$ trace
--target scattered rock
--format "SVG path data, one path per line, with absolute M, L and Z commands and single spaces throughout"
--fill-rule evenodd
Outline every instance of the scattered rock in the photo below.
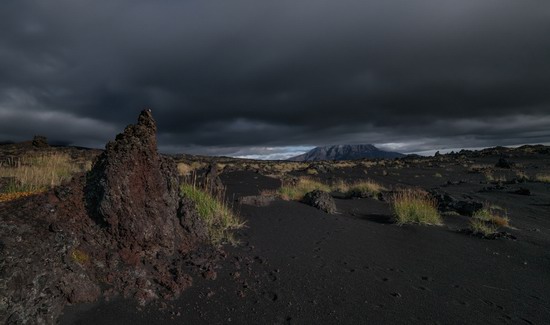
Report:
M 219 194 L 224 192 L 225 188 L 225 187 L 219 176 L 219 172 L 217 166 L 217 164 L 211 164 L 208 168 L 208 169 L 205 175 L 205 187 L 210 193 Z
M 438 201 L 438 209 L 443 212 L 447 212 L 452 211 L 456 212 L 462 215 L 472 216 L 474 212 L 482 208 L 483 204 L 479 202 L 470 199 L 462 200 L 457 199 L 447 193 L 433 190 L 429 193 Z
M 46 137 L 44 136 L 35 135 L 32 141 L 32 146 L 39 148 L 48 148 L 49 146 L 48 142 Z
M 530 190 L 526 188 L 520 187 L 520 188 L 512 192 L 513 194 L 524 195 L 528 196 L 531 195 L 531 191 Z
M 507 160 L 505 158 L 501 157 L 497 163 L 496 162 L 495 167 L 499 168 L 508 169 L 512 168 L 513 164 L 514 163 L 511 163 Z
M 319 190 L 314 190 L 314 191 L 307 193 L 302 200 L 302 202 L 309 205 L 319 209 L 327 213 L 333 214 L 337 212 L 335 201 L 329 193 Z
M 272 202 L 276 200 L 276 196 L 272 195 L 258 195 L 256 196 L 246 196 L 239 198 L 239 203 L 258 207 L 263 207 L 268 206 Z

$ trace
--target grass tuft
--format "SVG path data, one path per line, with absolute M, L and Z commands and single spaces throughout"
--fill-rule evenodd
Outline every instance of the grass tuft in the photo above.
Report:
M 387 190 L 383 186 L 375 182 L 370 180 L 361 181 L 354 183 L 350 185 L 347 191 L 345 191 L 347 197 L 361 197 L 363 198 L 368 197 L 372 197 L 377 198 L 381 192 Z
M 470 230 L 471 230 L 473 234 L 480 234 L 486 237 L 494 234 L 497 232 L 497 228 L 494 224 L 487 222 L 484 220 L 477 218 L 471 218 L 469 223 L 470 225 Z
M 75 174 L 83 171 L 90 166 L 88 165 L 79 166 L 67 153 L 55 153 L 27 155 L 16 160 L 12 160 L 8 163 L 0 166 L 0 177 L 4 177 L 14 179 L 7 186 L 2 189 L 2 200 L 7 200 L 15 198 L 22 197 L 45 191 L 70 179 Z
M 278 191 L 279 196 L 284 200 L 302 200 L 305 195 L 310 192 L 316 190 L 320 190 L 330 192 L 331 188 L 327 185 L 314 180 L 309 178 L 301 177 L 303 178 L 299 178 L 296 184 L 290 185 L 283 185 Z
M 538 174 L 535 176 L 535 180 L 539 182 L 548 183 L 550 183 L 550 174 Z
M 239 229 L 243 227 L 244 223 L 230 208 L 225 201 L 214 196 L 206 191 L 191 184 L 183 184 L 181 187 L 182 194 L 192 200 L 196 205 L 197 211 L 201 219 L 205 222 L 211 242 L 216 245 L 226 242 L 235 245 L 237 242 L 233 235 L 233 230 Z
M 504 216 L 502 216 L 497 213 L 495 208 L 491 207 L 485 207 L 481 209 L 476 211 L 475 211 L 472 217 L 474 219 L 481 220 L 487 223 L 489 223 L 497 227 L 510 227 L 509 219 L 506 215 L 506 211 Z
M 394 212 L 397 224 L 401 225 L 411 223 L 439 225 L 443 223 L 437 209 L 437 201 L 426 192 L 418 189 L 406 189 L 395 193 L 391 202 Z

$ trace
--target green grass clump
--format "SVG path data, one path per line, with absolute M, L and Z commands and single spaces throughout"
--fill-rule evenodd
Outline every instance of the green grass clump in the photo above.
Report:
M 481 209 L 474 212 L 472 218 L 484 221 L 492 224 L 498 227 L 509 227 L 509 219 L 506 215 L 502 216 L 498 214 L 495 208 L 485 207 Z
M 233 236 L 233 230 L 234 230 L 244 227 L 244 222 L 240 220 L 238 216 L 232 211 L 225 201 L 218 199 L 206 191 L 191 184 L 185 184 L 181 186 L 181 191 L 183 195 L 190 199 L 195 203 L 197 211 L 201 219 L 205 222 L 211 242 L 216 245 L 220 244 L 224 242 L 228 242 L 235 245 L 237 242 Z
M 291 185 L 284 185 L 276 192 L 280 197 L 285 200 L 302 200 L 305 195 L 310 192 L 316 190 L 320 190 L 330 192 L 331 188 L 327 185 L 311 179 L 302 177 L 295 184 Z
M 401 225 L 411 223 L 426 224 L 439 225 L 443 223 L 437 209 L 437 202 L 427 192 L 416 189 L 408 189 L 406 190 L 402 190 L 394 194 L 391 202 L 394 212 L 397 224 Z
M 470 222 L 470 230 L 471 230 L 473 234 L 480 234 L 486 237 L 495 234 L 497 231 L 497 227 L 493 224 L 482 219 L 476 218 L 471 218 L 469 224 Z
M 500 213 L 496 211 L 500 209 L 495 206 L 490 206 L 489 204 L 485 204 L 485 207 L 479 210 L 475 211 L 469 223 L 470 225 L 470 230 L 475 234 L 480 234 L 486 237 L 497 233 L 499 227 L 510 227 L 509 220 L 510 219 L 506 216 L 506 212 L 504 210 L 504 216 L 500 215 Z

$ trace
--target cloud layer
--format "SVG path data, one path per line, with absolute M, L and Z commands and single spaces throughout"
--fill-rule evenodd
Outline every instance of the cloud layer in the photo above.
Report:
M 80 145 L 101 146 L 127 124 L 132 123 L 140 109 L 151 106 L 159 125 L 159 143 L 164 150 L 235 155 L 261 155 L 273 148 L 291 146 L 310 146 L 341 143 L 377 143 L 407 151 L 506 144 L 550 142 L 550 21 L 550 2 L 506 0 L 333 1 L 321 0 L 279 1 L 223 0 L 151 1 L 141 0 L 85 1 L 63 0 L 46 2 L 37 0 L 4 0 L 0 12 L 0 140 L 21 140 L 39 134 Z

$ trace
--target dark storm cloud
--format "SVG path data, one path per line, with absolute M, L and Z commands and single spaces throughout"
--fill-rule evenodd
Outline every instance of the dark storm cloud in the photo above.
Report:
M 39 133 L 61 140 L 71 139 L 75 144 L 100 146 L 133 120 L 143 106 L 152 106 L 160 128 L 159 141 L 164 150 L 242 155 L 269 154 L 274 147 L 342 143 L 377 143 L 407 151 L 444 147 L 466 147 L 505 144 L 550 142 L 550 31 L 550 3 L 546 1 L 489 0 L 343 1 L 312 0 L 271 2 L 238 0 L 232 1 L 176 0 L 50 1 L 3 0 L 0 6 L 0 140 L 22 140 Z

